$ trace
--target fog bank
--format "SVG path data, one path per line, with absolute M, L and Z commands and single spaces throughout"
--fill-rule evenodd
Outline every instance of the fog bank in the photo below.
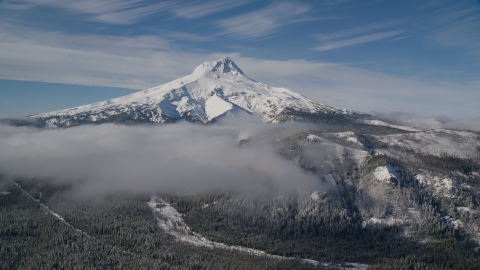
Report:
M 474 118 L 456 119 L 452 119 L 446 116 L 420 117 L 415 115 L 411 113 L 397 112 L 392 112 L 387 114 L 383 113 L 372 113 L 383 119 L 396 124 L 429 129 L 434 129 L 443 128 L 452 129 L 469 130 L 480 131 L 480 117 Z
M 184 123 L 164 125 L 151 125 L 127 126 L 110 124 L 96 125 L 87 125 L 65 129 L 44 129 L 0 125 L 0 173 L 12 177 L 51 179 L 52 183 L 61 184 L 69 183 L 73 185 L 74 196 L 85 198 L 108 195 L 117 192 L 149 193 L 162 192 L 208 192 L 227 189 L 250 193 L 275 188 L 282 191 L 292 191 L 319 188 L 318 178 L 306 173 L 293 162 L 286 160 L 276 153 L 275 147 L 271 142 L 276 140 L 280 133 L 268 131 L 280 128 L 285 132 L 296 127 L 289 125 L 268 125 L 250 120 L 234 119 L 229 121 L 207 126 Z M 239 141 L 250 137 L 257 138 L 245 147 L 239 147 Z

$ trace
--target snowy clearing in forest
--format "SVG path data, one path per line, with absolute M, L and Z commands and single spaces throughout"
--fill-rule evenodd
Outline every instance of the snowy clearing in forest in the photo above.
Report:
M 200 235 L 192 231 L 184 222 L 181 214 L 167 202 L 157 196 L 151 196 L 151 200 L 147 203 L 152 210 L 156 219 L 158 226 L 167 233 L 175 237 L 179 241 L 186 242 L 196 246 L 212 248 L 219 248 L 234 251 L 248 253 L 253 255 L 267 257 L 277 259 L 282 259 L 295 260 L 295 258 L 269 254 L 263 251 L 245 247 L 237 246 L 230 246 L 222 243 L 211 241 Z M 354 263 L 344 263 L 350 269 L 355 269 L 362 270 L 367 269 L 367 265 Z M 300 259 L 300 262 L 315 265 L 320 265 L 320 262 L 309 259 Z M 340 265 L 322 264 L 324 266 L 333 266 L 344 267 Z

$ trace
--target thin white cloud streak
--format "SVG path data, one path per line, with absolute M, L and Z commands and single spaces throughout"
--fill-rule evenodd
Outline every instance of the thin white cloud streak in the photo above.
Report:
M 76 50 L 99 51 L 112 54 L 127 55 L 129 51 L 137 52 L 140 50 L 169 50 L 173 47 L 169 39 L 150 35 L 136 36 L 82 35 L 69 34 L 60 32 L 51 32 L 20 27 L 9 24 L 4 25 L 0 24 L 0 37 L 2 37 L 2 43 L 17 44 L 28 44 L 56 48 L 64 48 Z
M 0 26 L 0 78 L 37 81 L 130 88 L 139 90 L 165 82 L 176 77 L 190 73 L 191 69 L 208 58 L 199 59 L 199 55 L 173 51 L 169 41 L 155 36 L 144 36 L 132 37 L 110 36 L 76 35 L 32 30 L 25 28 L 17 28 L 10 25 Z M 178 65 L 180 59 L 186 66 Z
M 1 4 L 4 8 L 20 10 L 42 6 L 48 6 L 61 9 L 78 14 L 85 14 L 90 16 L 90 20 L 100 22 L 112 24 L 132 24 L 145 19 L 155 14 L 171 12 L 176 17 L 186 19 L 195 19 L 211 15 L 223 11 L 232 9 L 248 3 L 254 0 L 242 1 L 220 1 L 216 0 L 212 1 L 163 1 L 159 2 L 155 1 L 135 0 L 101 0 L 103 1 L 89 0 L 76 1 L 70 0 L 24 0 L 20 1 L 8 0 Z
M 210 41 L 214 40 L 214 38 L 209 36 L 204 36 L 195 34 L 180 32 L 168 32 L 164 35 L 167 37 L 172 40 L 180 40 L 201 42 L 204 41 Z
M 252 0 L 236 1 L 231 1 L 216 0 L 212 1 L 196 1 L 174 8 L 173 11 L 174 15 L 177 17 L 189 19 L 195 19 L 208 16 L 219 12 L 229 10 L 246 4 L 253 1 Z
M 285 87 L 318 101 L 329 105 L 368 112 L 373 110 L 386 112 L 407 109 L 421 115 L 438 114 L 444 113 L 454 117 L 470 117 L 480 115 L 477 102 L 480 98 L 478 83 L 440 83 L 425 81 L 415 78 L 393 76 L 338 64 L 312 62 L 300 60 L 272 61 L 245 57 L 238 53 L 222 53 L 206 54 L 192 53 L 174 49 L 172 44 L 161 38 L 148 36 L 140 37 L 122 37 L 67 35 L 57 32 L 53 33 L 14 27 L 10 25 L 0 25 L 0 78 L 9 79 L 74 84 L 119 87 L 141 90 L 158 85 L 191 73 L 198 65 L 206 61 L 212 61 L 228 55 L 249 75 L 254 79 L 271 85 Z
M 322 51 L 326 51 L 346 47 L 366 43 L 377 41 L 392 37 L 397 36 L 405 32 L 405 29 L 398 30 L 371 34 L 367 35 L 353 38 L 339 41 L 330 42 L 314 48 L 314 50 Z
M 443 45 L 460 48 L 466 53 L 475 56 L 477 63 L 480 58 L 480 36 L 477 31 L 480 27 L 480 7 L 477 1 L 472 1 L 438 2 L 435 1 L 433 5 L 429 6 L 426 14 L 420 18 L 417 18 L 417 23 L 429 29 L 430 33 L 423 35 L 433 39 Z
M 168 2 L 162 2 L 154 4 L 142 6 L 132 8 L 98 15 L 93 18 L 98 21 L 116 24 L 132 24 L 144 19 L 152 15 L 157 13 L 164 12 L 170 9 L 172 4 Z
M 2 174 L 17 177 L 52 179 L 53 183 L 71 183 L 74 187 L 74 196 L 91 198 L 121 192 L 138 193 L 175 192 L 209 192 L 230 189 L 241 192 L 251 193 L 271 190 L 271 185 L 282 191 L 302 191 L 320 188 L 319 179 L 305 172 L 294 162 L 288 161 L 276 153 L 276 146 L 272 145 L 270 139 L 252 141 L 252 146 L 239 148 L 239 140 L 252 136 L 257 139 L 259 135 L 265 136 L 270 125 L 236 119 L 234 123 L 224 122 L 220 125 L 204 126 L 183 123 L 179 124 L 147 126 L 124 126 L 108 124 L 97 126 L 84 126 L 65 129 L 41 130 L 0 125 L 0 170 Z
M 324 5 L 333 5 L 346 3 L 355 1 L 357 0 L 324 0 L 322 1 Z
M 301 22 L 307 20 L 306 16 L 311 10 L 310 6 L 298 3 L 284 2 L 280 2 L 269 6 L 260 10 L 219 21 L 218 25 L 225 30 L 222 34 L 227 34 L 239 39 L 257 39 L 271 34 L 272 32 L 281 27 L 287 25 Z
M 397 41 L 409 38 L 410 37 L 412 36 L 399 36 L 401 37 L 394 38 L 391 40 Z
M 34 7 L 48 4 L 52 2 L 52 0 L 7 0 L 0 3 L 0 5 L 6 8 L 11 9 L 22 10 Z
M 91 20 L 101 22 L 113 24 L 132 24 L 154 14 L 167 11 L 172 7 L 173 3 L 172 1 L 155 2 L 139 0 L 104 0 L 100 1 L 94 0 L 84 0 L 80 1 L 70 0 L 25 0 L 18 2 L 10 0 L 2 4 L 7 8 L 22 9 L 30 8 L 40 6 L 49 6 L 65 10 L 79 14 L 85 14 L 90 16 Z
M 397 19 L 399 20 L 394 20 L 380 23 L 376 23 L 358 27 L 353 28 L 339 31 L 331 33 L 325 33 L 317 35 L 317 38 L 321 40 L 328 40 L 346 37 L 349 37 L 369 32 L 381 29 L 388 28 L 399 25 L 405 22 L 405 19 Z
M 478 5 L 467 7 L 460 5 L 451 4 L 434 10 L 432 15 L 436 18 L 435 23 L 438 25 L 446 25 L 460 21 L 473 15 L 477 14 L 479 9 Z M 442 5 L 445 4 L 441 2 L 438 4 Z

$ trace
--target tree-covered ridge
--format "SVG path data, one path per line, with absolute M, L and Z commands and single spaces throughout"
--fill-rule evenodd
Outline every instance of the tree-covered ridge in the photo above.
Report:
M 34 198 L 32 199 L 2 177 L 0 188 L 0 269 L 70 269 L 83 268 L 106 269 L 117 268 L 140 269 L 304 269 L 341 267 L 349 263 L 367 264 L 372 269 L 476 269 L 480 263 L 478 252 L 480 226 L 479 222 L 480 152 L 474 147 L 476 155 L 427 154 L 404 143 L 416 140 L 415 133 L 394 133 L 396 142 L 379 138 L 390 129 L 382 127 L 378 132 L 362 133 L 350 131 L 326 130 L 302 130 L 272 141 L 275 151 L 285 159 L 298 165 L 318 182 L 318 189 L 287 192 L 279 190 L 272 184 L 269 192 L 246 194 L 227 189 L 221 192 L 164 194 L 159 190 L 152 190 L 152 194 L 117 194 L 108 196 L 99 201 L 75 200 L 67 196 L 75 187 L 68 185 L 59 185 L 45 179 L 13 179 Z M 183 219 L 192 230 L 212 241 L 256 249 L 270 254 L 296 258 L 296 260 L 277 259 L 217 248 L 196 246 L 183 242 L 159 228 L 157 221 L 147 203 L 153 194 L 159 195 L 183 215 Z M 72 227 L 67 226 L 39 206 L 36 200 L 64 218 Z M 240 139 L 238 148 L 255 147 L 257 138 Z M 458 140 L 457 134 L 440 134 L 448 139 Z M 300 259 L 320 261 L 319 265 L 303 263 Z M 360 125 L 363 131 L 373 128 Z

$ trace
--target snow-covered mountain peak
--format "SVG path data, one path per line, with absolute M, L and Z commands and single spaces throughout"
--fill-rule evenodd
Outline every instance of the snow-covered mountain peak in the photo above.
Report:
M 193 73 L 196 74 L 210 77 L 221 76 L 226 74 L 231 75 L 241 75 L 246 76 L 243 72 L 229 57 L 225 57 L 215 61 L 204 62 L 196 68 Z
M 44 120 L 49 126 L 69 126 L 87 123 L 103 123 L 107 122 L 126 123 L 151 122 L 161 123 L 182 120 L 197 123 L 207 123 L 223 116 L 234 114 L 247 114 L 258 115 L 266 122 L 276 122 L 289 121 L 315 114 L 321 114 L 325 117 L 337 116 L 350 118 L 361 113 L 339 109 L 318 103 L 288 89 L 269 86 L 253 80 L 245 75 L 241 69 L 229 58 L 225 57 L 216 61 L 206 62 L 197 67 L 191 74 L 159 86 L 125 96 L 101 102 L 58 111 L 38 114 L 31 116 Z

